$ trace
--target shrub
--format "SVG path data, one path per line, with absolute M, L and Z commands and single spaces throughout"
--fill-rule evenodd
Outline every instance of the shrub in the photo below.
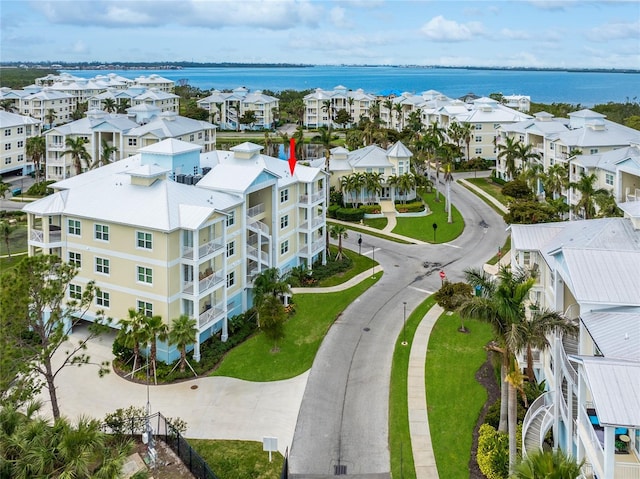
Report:
M 509 464 L 508 435 L 500 432 L 488 424 L 483 424 L 479 429 L 477 460 L 481 472 L 489 479 L 507 479 L 509 472 Z
M 419 212 L 424 211 L 425 207 L 423 203 L 419 201 L 403 204 L 398 204 L 397 203 L 396 208 L 400 213 L 411 212 Z
M 330 218 L 337 218 L 336 213 L 342 207 L 338 204 L 333 204 L 328 207 L 327 213 Z
M 363 210 L 365 214 L 378 214 L 381 212 L 381 208 L 379 204 L 375 204 L 373 205 L 361 205 L 359 209 Z
M 336 215 L 337 219 L 344 221 L 348 221 L 355 222 L 362 220 L 364 217 L 364 211 L 360 209 L 348 208 L 341 208 L 336 211 Z
M 313 277 L 315 281 L 319 281 L 345 271 L 351 268 L 353 262 L 347 253 L 343 252 L 343 257 L 342 261 L 336 261 L 332 258 L 328 258 L 326 264 L 322 265 L 320 261 L 313 264 Z
M 504 184 L 502 190 L 502 194 L 516 199 L 528 199 L 533 197 L 533 193 L 525 181 L 520 179 L 516 179 Z
M 48 181 L 43 181 L 33 184 L 28 190 L 26 194 L 29 196 L 44 196 L 49 195 L 53 193 L 53 189 L 48 186 L 56 181 L 50 180 Z

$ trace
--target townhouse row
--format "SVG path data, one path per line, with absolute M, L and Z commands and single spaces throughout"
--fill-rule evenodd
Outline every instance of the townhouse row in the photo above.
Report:
M 534 225 L 511 225 L 512 244 L 511 268 L 520 267 L 535 273 L 536 283 L 530 293 L 531 312 L 546 308 L 562 313 L 580 327 L 576 336 L 549 335 L 549 347 L 534 352 L 534 369 L 538 382 L 546 381 L 546 392 L 530 405 L 523 423 L 522 441 L 523 453 L 529 454 L 542 448 L 550 430 L 553 444 L 584 463 L 581 479 L 627 479 L 640 477 L 640 284 L 638 276 L 640 269 L 640 202 L 632 201 L 619 204 L 625 214 L 625 218 L 609 218 Z

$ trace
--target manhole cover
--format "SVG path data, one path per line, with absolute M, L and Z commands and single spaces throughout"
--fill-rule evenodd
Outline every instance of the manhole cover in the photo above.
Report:
M 371 330 L 370 329 L 369 327 L 365 327 L 364 329 L 363 327 L 363 331 L 367 332 Z
M 191 388 L 193 390 L 198 389 L 198 385 L 192 385 Z

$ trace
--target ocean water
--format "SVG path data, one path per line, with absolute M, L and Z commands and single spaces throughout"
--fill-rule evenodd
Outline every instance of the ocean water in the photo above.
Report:
M 298 68 L 263 68 L 249 67 L 187 68 L 180 70 L 72 70 L 67 72 L 80 77 L 89 78 L 99 75 L 113 72 L 128 78 L 144 75 L 156 74 L 175 81 L 187 79 L 189 84 L 202 90 L 217 89 L 231 89 L 242 86 L 251 90 L 264 89 L 279 91 L 287 89 L 300 90 L 320 88 L 332 89 L 339 84 L 353 90 L 362 88 L 365 92 L 375 94 L 390 90 L 418 94 L 427 90 L 436 90 L 454 99 L 471 92 L 479 96 L 487 96 L 492 93 L 499 92 L 505 95 L 518 94 L 530 96 L 532 101 L 546 103 L 560 102 L 592 106 L 599 103 L 633 101 L 640 101 L 640 73 L 620 73 L 457 69 L 410 67 L 314 66 Z

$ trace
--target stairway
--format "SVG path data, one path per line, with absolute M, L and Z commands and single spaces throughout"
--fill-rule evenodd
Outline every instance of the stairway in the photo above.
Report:
M 540 450 L 542 447 L 543 441 L 546 434 L 553 422 L 553 415 L 550 407 L 540 408 L 530 423 L 523 438 L 524 452 L 527 454 Z

